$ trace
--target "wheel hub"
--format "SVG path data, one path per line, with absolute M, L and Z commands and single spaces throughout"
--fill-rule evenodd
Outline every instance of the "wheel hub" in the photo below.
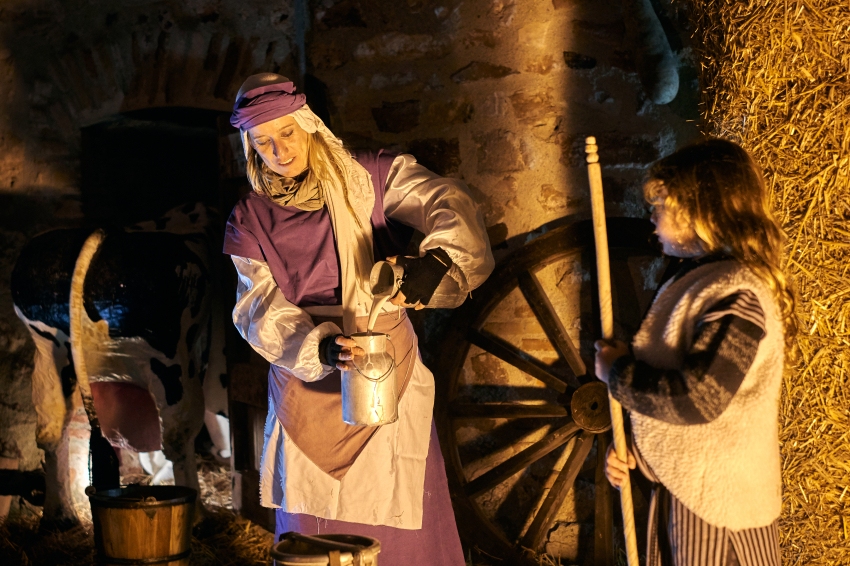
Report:
M 570 409 L 573 420 L 579 427 L 588 432 L 597 433 L 605 432 L 611 428 L 611 422 L 607 387 L 603 382 L 596 381 L 582 385 L 574 393 L 570 402 Z

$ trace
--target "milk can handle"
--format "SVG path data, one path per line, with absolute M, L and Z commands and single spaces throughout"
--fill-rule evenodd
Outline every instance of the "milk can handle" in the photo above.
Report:
M 357 372 L 365 379 L 372 382 L 379 383 L 385 380 L 396 366 L 395 358 L 396 352 L 394 346 L 391 341 L 389 335 L 388 335 L 386 340 L 391 349 L 391 353 L 387 352 L 391 357 L 392 363 L 385 373 L 378 377 L 374 378 L 368 376 L 359 369 L 353 357 L 351 360 Z

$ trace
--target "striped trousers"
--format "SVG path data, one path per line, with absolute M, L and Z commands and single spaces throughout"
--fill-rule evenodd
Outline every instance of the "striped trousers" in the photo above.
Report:
M 780 554 L 778 534 L 778 520 L 767 526 L 736 531 L 712 526 L 695 515 L 664 487 L 657 483 L 651 495 L 648 528 L 647 566 L 780 566 Z

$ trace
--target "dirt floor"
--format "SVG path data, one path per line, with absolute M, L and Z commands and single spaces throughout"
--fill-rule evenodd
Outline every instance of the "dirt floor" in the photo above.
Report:
M 234 513 L 231 506 L 231 476 L 228 468 L 209 456 L 198 454 L 201 496 L 208 514 L 193 530 L 190 566 L 229 566 L 259 564 L 271 564 L 268 553 L 273 541 L 273 534 Z M 0 526 L 0 564 L 6 566 L 19 565 L 24 566 L 37 565 L 74 566 L 96 564 L 92 529 L 90 524 L 65 532 L 39 532 L 40 508 L 23 505 L 20 514 Z M 144 477 L 132 479 L 143 483 Z

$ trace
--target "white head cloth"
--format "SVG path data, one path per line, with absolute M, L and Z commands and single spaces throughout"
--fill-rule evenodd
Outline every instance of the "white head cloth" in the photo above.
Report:
M 355 320 L 359 304 L 362 311 L 368 312 L 371 307 L 372 296 L 368 281 L 374 262 L 371 217 L 375 201 L 374 190 L 370 175 L 345 149 L 341 140 L 334 135 L 317 115 L 305 105 L 291 114 L 301 128 L 311 134 L 317 132 L 322 136 L 334 158 L 343 169 L 345 186 L 334 183 L 322 182 L 325 202 L 329 210 L 336 239 L 341 269 L 343 316 L 343 331 L 347 336 L 357 331 Z M 349 203 L 356 217 L 352 217 L 346 201 L 346 190 Z

